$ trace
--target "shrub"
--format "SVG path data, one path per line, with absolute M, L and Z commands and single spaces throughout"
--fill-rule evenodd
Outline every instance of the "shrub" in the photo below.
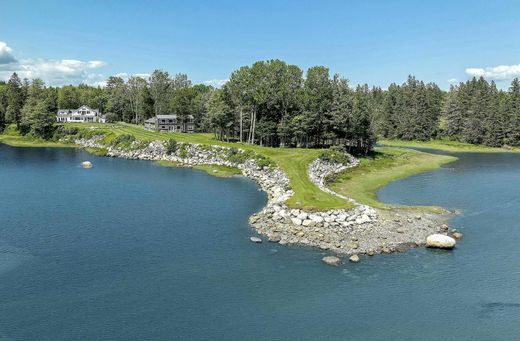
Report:
M 131 148 L 132 143 L 136 140 L 134 136 L 130 134 L 121 134 L 112 140 L 111 145 L 118 148 L 123 149 L 127 149 Z
M 348 155 L 343 148 L 336 146 L 334 146 L 326 150 L 320 155 L 320 159 L 331 162 L 338 163 L 346 165 L 349 161 L 349 157 Z
M 75 127 L 59 126 L 55 129 L 52 139 L 52 140 L 56 141 L 77 135 L 79 130 Z
M 166 154 L 169 155 L 175 154 L 175 151 L 176 153 L 178 147 L 177 145 L 177 141 L 173 139 L 169 139 L 166 143 Z
M 185 144 L 181 144 L 179 148 L 178 147 L 179 151 L 179 157 L 184 158 L 186 158 L 188 156 L 188 152 L 187 151 L 186 146 Z

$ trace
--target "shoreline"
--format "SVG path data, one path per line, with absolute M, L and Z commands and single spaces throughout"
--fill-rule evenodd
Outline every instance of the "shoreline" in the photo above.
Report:
M 107 148 L 107 156 L 134 159 L 173 162 L 177 165 L 190 167 L 210 164 L 240 169 L 242 175 L 255 181 L 268 196 L 267 204 L 261 211 L 252 215 L 249 220 L 251 227 L 270 241 L 285 245 L 298 245 L 309 246 L 343 256 L 367 254 L 371 255 L 396 252 L 404 252 L 411 248 L 425 245 L 427 236 L 436 233 L 448 233 L 443 227 L 451 215 L 446 210 L 443 214 L 402 208 L 395 208 L 387 210 L 378 209 L 358 203 L 325 187 L 325 179 L 332 174 L 342 172 L 359 164 L 358 160 L 352 157 L 346 166 L 316 159 L 309 167 L 310 172 L 309 177 L 319 188 L 326 188 L 328 192 L 352 203 L 355 207 L 344 209 L 335 209 L 324 211 L 311 211 L 287 207 L 286 202 L 294 193 L 290 187 L 290 182 L 286 174 L 278 167 L 260 167 L 253 158 L 240 163 L 229 162 L 223 156 L 230 148 L 219 146 L 182 143 L 183 156 L 178 153 L 167 155 L 164 141 L 151 141 L 144 147 L 132 150 L 123 150 L 98 144 L 100 137 L 73 141 L 78 145 L 87 148 Z M 239 149 L 239 153 L 246 152 Z
M 359 203 L 328 188 L 325 182 L 329 177 L 359 165 L 359 161 L 351 156 L 347 165 L 317 159 L 310 164 L 307 170 L 308 178 L 321 190 L 351 203 L 348 208 L 316 211 L 288 207 L 286 203 L 294 195 L 289 179 L 279 166 L 267 167 L 259 167 L 254 159 L 248 159 L 241 163 L 231 162 L 225 157 L 231 148 L 220 146 L 180 142 L 183 151 L 181 156 L 178 149 L 173 155 L 167 155 L 165 141 L 154 140 L 144 143 L 136 141 L 130 150 L 124 150 L 101 144 L 102 135 L 86 139 L 78 139 L 66 145 L 80 147 L 89 150 L 106 149 L 106 156 L 165 162 L 178 167 L 196 167 L 212 165 L 239 169 L 242 175 L 255 181 L 268 196 L 265 208 L 249 217 L 250 226 L 258 233 L 268 240 L 282 245 L 309 246 L 341 256 L 382 254 L 396 252 L 404 252 L 411 248 L 424 246 L 428 235 L 436 233 L 450 233 L 444 226 L 452 214 L 445 210 L 441 213 L 415 209 L 411 207 L 396 207 L 381 209 Z M 61 147 L 61 143 L 56 143 L 55 147 Z M 240 154 L 246 150 L 237 149 Z

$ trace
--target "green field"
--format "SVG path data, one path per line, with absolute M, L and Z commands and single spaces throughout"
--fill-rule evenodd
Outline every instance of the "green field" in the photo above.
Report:
M 215 165 L 207 164 L 209 165 L 199 165 L 193 166 L 190 168 L 201 170 L 206 172 L 211 175 L 219 177 L 230 177 L 236 175 L 240 175 L 241 173 L 240 169 L 234 167 Z M 164 161 L 156 161 L 156 164 L 163 166 L 170 167 L 180 167 L 179 163 L 172 161 Z
M 18 147 L 75 147 L 75 145 L 67 143 L 56 142 L 33 138 L 25 136 L 13 135 L 0 135 L 0 142 L 11 146 Z
M 520 152 L 520 148 L 517 147 L 508 149 L 504 148 L 497 148 L 480 145 L 477 145 L 447 140 L 414 141 L 394 140 L 378 140 L 378 144 L 390 147 L 405 147 L 418 148 L 433 149 L 451 152 L 462 152 L 487 153 Z
M 431 154 L 403 148 L 378 147 L 376 150 L 375 156 L 361 159 L 361 164 L 357 167 L 341 174 L 327 186 L 336 192 L 350 197 L 361 203 L 383 209 L 390 208 L 393 206 L 378 201 L 376 194 L 378 190 L 393 181 L 420 173 L 432 170 L 442 165 L 456 160 L 457 158 L 449 156 Z
M 100 134 L 105 134 L 104 142 L 108 143 L 119 135 L 126 134 L 132 135 L 139 140 L 168 140 L 172 138 L 179 142 L 193 143 L 240 148 L 246 150 L 251 150 L 263 155 L 278 165 L 289 176 L 291 187 L 295 193 L 286 203 L 290 208 L 300 208 L 313 211 L 354 207 L 352 203 L 320 190 L 309 178 L 307 172 L 308 165 L 322 154 L 323 150 L 319 149 L 287 148 L 274 148 L 238 143 L 227 142 L 216 140 L 212 134 L 204 133 L 161 133 L 149 131 L 140 126 L 120 123 L 114 124 L 87 124 L 77 123 L 65 125 L 82 129 L 99 129 Z M 451 157 L 422 153 L 408 149 L 392 148 L 378 148 L 375 158 L 362 158 L 360 166 L 347 171 L 336 179 L 329 187 L 334 190 L 359 202 L 381 208 L 388 208 L 388 206 L 378 201 L 375 194 L 377 190 L 391 181 L 436 168 L 445 163 L 456 159 Z M 31 146 L 70 147 L 70 144 L 40 140 L 24 136 L 19 136 L 11 131 L 7 134 L 0 135 L 0 141 L 13 146 Z M 195 167 L 216 176 L 230 176 L 238 173 L 238 169 L 218 167 L 209 165 Z M 103 155 L 104 149 L 88 149 L 98 155 Z M 168 166 L 175 166 L 169 162 Z

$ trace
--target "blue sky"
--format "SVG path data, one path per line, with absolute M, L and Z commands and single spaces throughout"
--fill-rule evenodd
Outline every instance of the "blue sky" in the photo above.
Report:
M 100 85 L 107 76 L 115 74 L 148 74 L 158 67 L 172 73 L 187 73 L 195 83 L 226 79 L 234 69 L 257 61 L 277 58 L 304 68 L 315 65 L 323 65 L 349 79 L 353 84 L 364 83 L 386 87 L 392 82 L 403 82 L 410 73 L 426 81 L 434 81 L 444 88 L 449 87 L 449 80 L 463 81 L 474 75 L 484 75 L 506 87 L 514 76 L 520 76 L 520 1 L 301 1 L 96 1 L 52 1 L 0 0 L 0 78 L 6 78 L 14 70 L 24 75 L 41 77 L 48 83 L 56 85 L 83 82 Z

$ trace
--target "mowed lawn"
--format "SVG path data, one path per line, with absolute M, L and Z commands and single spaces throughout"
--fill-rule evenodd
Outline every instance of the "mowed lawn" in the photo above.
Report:
M 435 169 L 447 163 L 457 160 L 456 157 L 432 154 L 405 148 L 377 147 L 374 156 L 361 159 L 360 165 L 339 175 L 333 182 L 329 183 L 328 187 L 336 192 L 350 197 L 361 203 L 383 209 L 392 208 L 393 206 L 380 202 L 377 197 L 377 191 L 389 183 L 393 181 Z M 431 207 L 430 209 L 437 210 L 437 208 Z
M 498 148 L 481 145 L 477 145 L 455 141 L 445 140 L 414 141 L 394 140 L 386 140 L 385 139 L 377 141 L 381 146 L 396 147 L 407 147 L 412 148 L 433 149 L 457 153 L 461 152 L 480 153 L 496 153 L 513 152 L 517 153 L 520 152 L 520 148 L 516 147 L 512 148 Z
M 312 183 L 307 173 L 308 165 L 320 155 L 323 150 L 317 149 L 289 148 L 276 148 L 264 147 L 242 143 L 220 141 L 214 138 L 214 134 L 202 133 L 164 133 L 149 131 L 140 126 L 128 124 L 91 124 L 87 125 L 78 123 L 66 125 L 81 128 L 85 128 L 89 126 L 94 126 L 104 130 L 108 130 L 116 135 L 126 134 L 130 134 L 140 140 L 167 140 L 172 138 L 179 142 L 196 143 L 201 144 L 240 148 L 246 150 L 252 150 L 267 157 L 276 163 L 288 176 L 290 180 L 291 186 L 295 193 L 287 202 L 288 206 L 294 208 L 300 208 L 308 210 L 323 210 L 345 208 L 352 208 L 353 204 L 328 193 L 324 192 Z

